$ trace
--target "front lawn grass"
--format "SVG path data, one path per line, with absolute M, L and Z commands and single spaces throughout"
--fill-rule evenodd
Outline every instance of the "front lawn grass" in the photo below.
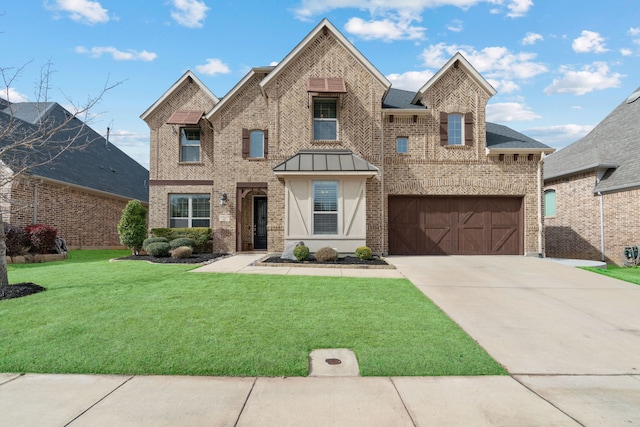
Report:
M 189 273 L 193 265 L 153 265 L 138 261 L 108 262 L 109 258 L 126 255 L 127 251 L 72 251 L 68 261 L 39 264 L 9 266 L 10 283 L 34 282 L 48 289 L 44 292 L 22 298 L 0 301 L 0 372 L 196 375 L 236 376 L 308 376 L 308 356 L 311 350 L 321 348 L 351 348 L 357 356 L 362 375 L 372 376 L 493 375 L 507 372 L 407 280 L 198 273 Z
M 640 284 L 640 267 L 636 266 L 628 267 L 620 267 L 614 264 L 609 264 L 606 269 L 597 268 L 585 267 L 583 269 L 605 275 L 621 280 L 636 284 Z

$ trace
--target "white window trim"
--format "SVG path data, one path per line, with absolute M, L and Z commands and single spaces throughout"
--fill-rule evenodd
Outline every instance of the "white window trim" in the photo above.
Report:
M 339 97 L 321 96 L 315 96 L 312 100 L 312 112 L 311 116 L 312 122 L 311 136 L 313 141 L 339 141 L 340 130 L 339 117 Z M 322 101 L 327 100 L 335 101 L 336 107 L 336 118 L 315 118 L 315 101 Z M 315 125 L 316 121 L 335 122 L 336 126 L 335 139 L 315 139 Z
M 264 152 L 265 150 L 265 137 L 264 130 L 258 129 L 254 129 L 249 132 L 249 158 L 256 159 L 261 159 L 265 158 Z M 254 156 L 255 153 L 252 152 L 253 145 L 252 142 L 252 137 L 255 133 L 260 133 L 262 137 L 262 147 L 261 151 L 260 156 Z
M 448 116 L 447 127 L 448 145 L 455 146 L 465 146 L 465 115 L 462 113 L 449 113 Z M 452 120 L 451 120 L 453 116 L 459 117 L 460 127 L 460 143 L 452 143 L 452 137 L 451 126 Z
M 208 228 L 211 226 L 211 198 L 210 194 L 204 193 L 194 193 L 190 194 L 169 194 L 169 228 L 184 228 L 182 227 L 171 227 L 171 220 L 183 220 L 187 219 L 188 223 L 187 228 L 192 228 L 193 220 L 208 220 L 209 222 Z M 171 216 L 171 197 L 184 197 L 188 198 L 188 217 L 175 217 Z M 209 217 L 193 217 L 193 200 L 194 196 L 209 196 Z
M 342 211 L 342 180 L 320 179 L 314 179 L 309 181 L 311 198 L 310 221 L 311 231 L 310 229 L 311 236 L 324 238 L 329 236 L 333 237 L 342 236 L 342 215 L 340 214 Z M 315 182 L 335 182 L 337 187 L 336 199 L 336 212 L 315 211 L 314 207 L 315 203 Z M 315 229 L 315 215 L 317 214 L 336 215 L 336 234 L 316 234 Z
M 199 127 L 191 126 L 184 126 L 180 128 L 179 137 L 180 139 L 179 144 L 180 148 L 179 157 L 179 161 L 182 163 L 200 163 L 202 158 L 202 151 L 201 147 L 202 143 L 202 132 Z M 197 144 L 185 144 L 183 140 L 183 132 L 187 130 L 198 130 L 200 138 Z M 187 160 L 183 159 L 183 147 L 193 147 L 198 146 L 198 160 Z M 189 141 L 196 141 L 194 140 L 186 140 Z

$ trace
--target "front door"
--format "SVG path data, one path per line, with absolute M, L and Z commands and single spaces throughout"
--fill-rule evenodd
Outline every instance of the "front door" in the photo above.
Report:
M 254 207 L 253 212 L 253 232 L 254 234 L 253 239 L 254 241 L 253 246 L 255 250 L 267 250 L 267 197 L 254 197 L 253 204 Z

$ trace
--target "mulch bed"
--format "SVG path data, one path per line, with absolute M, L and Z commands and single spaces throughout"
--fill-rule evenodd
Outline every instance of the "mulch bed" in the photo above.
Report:
M 0 300 L 16 298 L 22 297 L 34 294 L 40 292 L 45 291 L 45 288 L 30 282 L 26 282 L 22 283 L 12 284 L 8 286 L 0 286 Z
M 390 265 L 385 261 L 376 257 L 374 257 L 368 260 L 362 260 L 354 256 L 339 257 L 336 261 L 317 261 L 311 254 L 306 261 L 302 261 L 283 259 L 278 256 L 270 257 L 261 261 L 263 263 L 309 264 L 328 265 Z
M 146 261 L 154 263 L 167 264 L 196 264 L 213 262 L 218 258 L 228 256 L 228 253 L 203 253 L 201 254 L 193 254 L 191 257 L 182 259 L 176 259 L 169 257 L 162 257 L 158 258 L 147 255 L 133 255 L 117 258 L 117 260 L 127 260 Z

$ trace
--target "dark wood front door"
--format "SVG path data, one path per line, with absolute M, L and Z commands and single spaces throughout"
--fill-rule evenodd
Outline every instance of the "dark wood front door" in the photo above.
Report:
M 490 254 L 515 255 L 523 253 L 522 198 L 516 197 L 436 197 L 414 196 L 396 196 L 389 198 L 389 253 L 401 255 L 481 255 Z
M 255 197 L 253 201 L 253 230 L 254 234 L 253 239 L 254 240 L 253 247 L 257 250 L 267 250 L 267 197 Z

